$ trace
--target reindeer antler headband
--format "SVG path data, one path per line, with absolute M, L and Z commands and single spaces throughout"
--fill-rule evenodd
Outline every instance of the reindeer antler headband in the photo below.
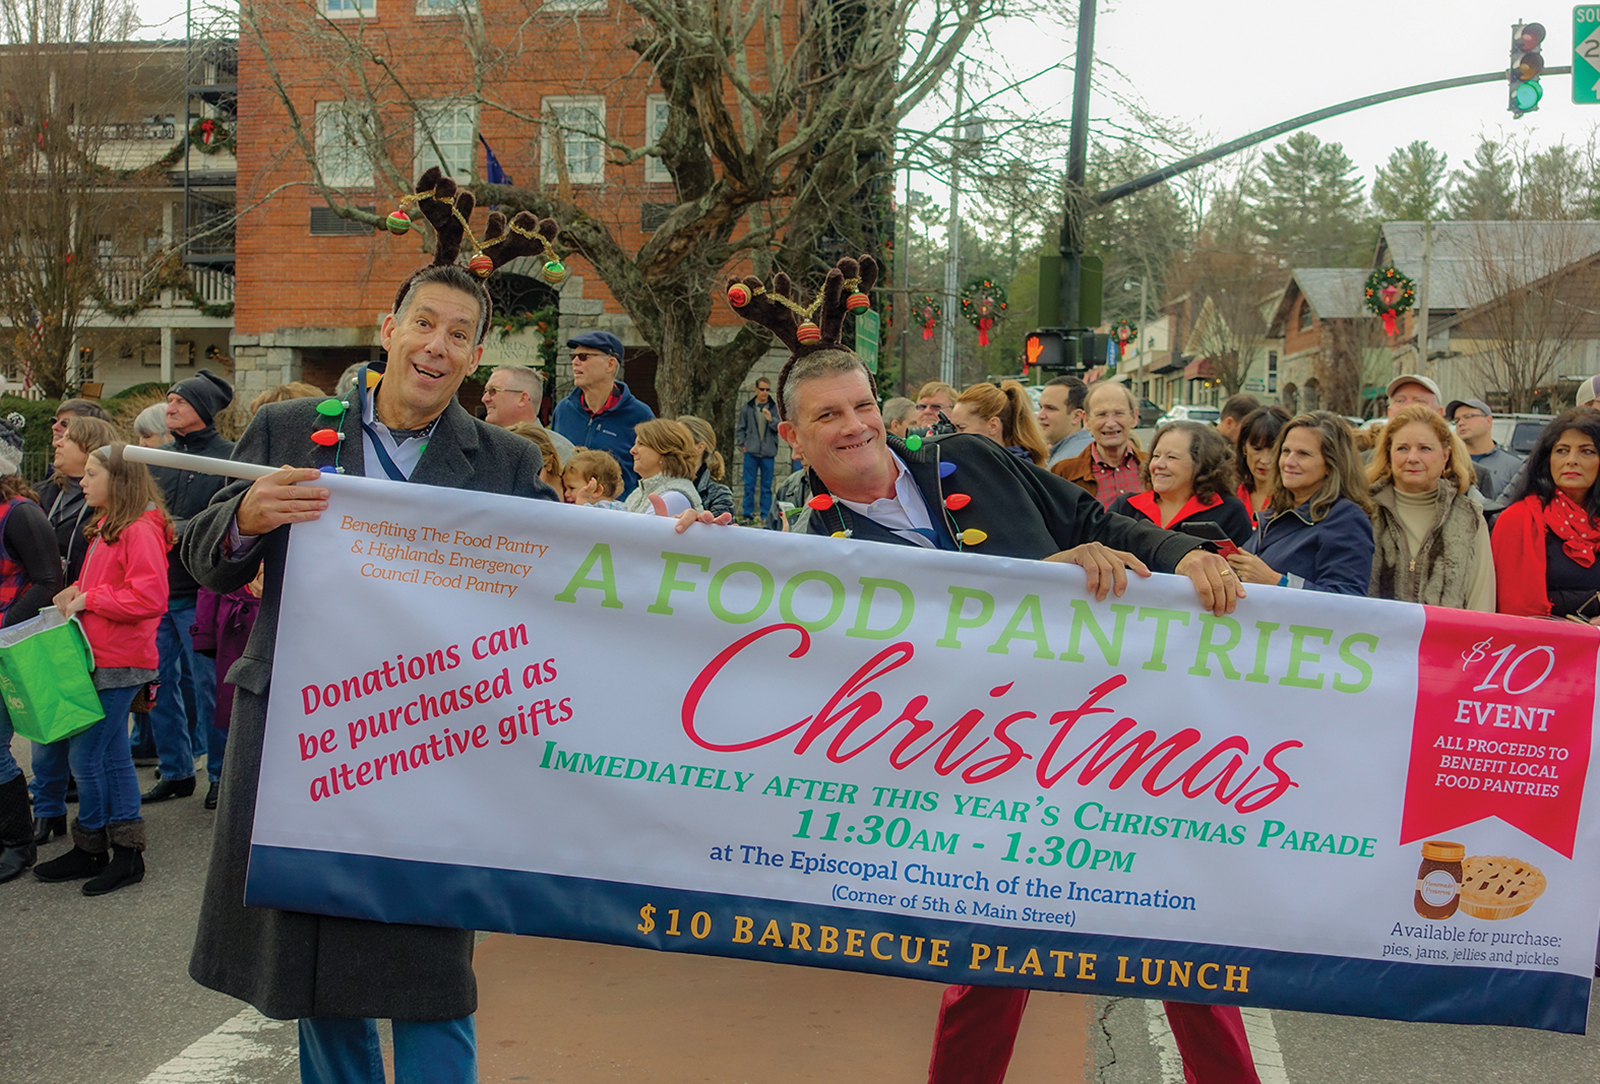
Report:
M 437 167 L 431 167 L 417 182 L 416 191 L 401 198 L 401 207 L 387 216 L 385 226 L 392 234 L 403 235 L 413 227 L 407 207 L 419 209 L 436 231 L 437 245 L 433 265 L 456 264 L 464 240 L 470 242 L 474 253 L 467 266 L 482 278 L 514 259 L 542 253 L 547 258 L 540 276 L 553 286 L 563 282 L 568 273 L 552 244 L 559 236 L 559 225 L 551 218 L 540 219 L 524 210 L 509 221 L 498 210 L 489 215 L 481 240 L 473 231 L 469 222 L 476 203 L 471 192 L 459 187 Z
M 872 306 L 869 294 L 879 275 L 877 260 L 866 254 L 857 259 L 844 257 L 827 273 L 822 289 L 808 305 L 802 305 L 787 273 L 776 274 L 770 290 L 755 276 L 729 280 L 727 294 L 729 303 L 740 316 L 772 331 L 793 354 L 779 374 L 776 389 L 779 413 L 782 418 L 784 387 L 796 360 L 820 350 L 845 350 L 841 341 L 845 312 L 863 312 Z

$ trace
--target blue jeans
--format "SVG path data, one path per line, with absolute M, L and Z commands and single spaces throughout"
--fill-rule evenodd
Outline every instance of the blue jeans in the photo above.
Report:
M 215 695 L 215 667 L 211 660 L 194 654 L 191 629 L 195 613 L 195 599 L 173 599 L 161 621 L 157 636 L 160 688 L 149 718 L 159 760 L 159 774 L 162 779 L 181 780 L 195 776 L 196 741 L 206 748 L 213 723 Z M 193 697 L 195 717 L 191 718 L 186 709 L 185 692 Z
M 32 742 L 31 767 L 33 774 L 29 787 L 33 802 L 35 818 L 64 816 L 67 811 L 65 799 L 69 780 L 69 740 L 63 740 L 47 744 Z
M 3 698 L 0 698 L 0 784 L 6 783 L 22 773 L 11 753 L 10 748 L 14 732 Z
M 314 1016 L 298 1020 L 301 1084 L 384 1084 L 385 1079 L 376 1020 Z M 395 1084 L 474 1084 L 478 1081 L 474 1016 L 469 1015 L 455 1020 L 436 1022 L 393 1021 Z
M 78 824 L 86 830 L 96 830 L 114 822 L 140 820 L 140 794 L 129 743 L 129 711 L 139 685 L 99 690 L 99 697 L 106 718 L 68 740 L 71 768 L 79 786 Z
M 756 515 L 754 495 L 758 474 L 760 481 L 760 515 L 764 520 L 771 510 L 775 457 L 759 457 L 746 452 L 743 461 L 744 496 L 743 512 L 746 517 Z

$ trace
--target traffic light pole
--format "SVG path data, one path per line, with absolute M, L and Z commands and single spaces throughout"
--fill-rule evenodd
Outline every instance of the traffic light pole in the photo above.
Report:
M 1078 196 L 1082 191 L 1086 173 L 1088 115 L 1092 70 L 1096 0 L 1080 0 L 1073 103 L 1065 193 L 1065 209 L 1059 247 L 1062 260 L 1059 289 L 1059 315 L 1068 328 L 1080 327 L 1081 303 L 1081 265 L 1083 253 L 1082 218 Z
M 1100 207 L 1256 144 L 1322 120 L 1367 107 L 1426 93 L 1472 85 L 1507 81 L 1508 72 L 1504 70 L 1422 84 L 1359 98 L 1299 116 L 1239 138 L 1132 180 L 1098 192 L 1087 200 L 1092 207 Z M 1571 74 L 1571 66 L 1544 68 L 1543 75 Z M 1069 194 L 1068 215 L 1072 214 L 1072 201 Z

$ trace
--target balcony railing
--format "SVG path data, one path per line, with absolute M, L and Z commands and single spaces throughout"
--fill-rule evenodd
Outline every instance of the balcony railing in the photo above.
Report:
M 138 299 L 157 281 L 158 271 L 139 258 L 130 256 L 102 257 L 99 263 L 101 284 L 106 300 L 114 305 L 127 305 Z M 185 272 L 197 298 L 204 304 L 226 304 L 234 301 L 235 275 L 221 270 L 204 267 L 188 267 Z M 176 307 L 192 307 L 190 298 L 180 293 L 174 300 Z

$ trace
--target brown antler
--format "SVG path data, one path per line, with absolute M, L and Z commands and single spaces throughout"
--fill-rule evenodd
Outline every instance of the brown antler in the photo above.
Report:
M 528 211 L 519 212 L 508 224 L 503 213 L 497 211 L 490 214 L 479 249 L 491 258 L 496 269 L 516 258 L 542 254 L 548 262 L 561 263 L 553 245 L 559 234 L 559 226 L 553 218 L 538 219 Z
M 416 186 L 419 208 L 433 227 L 437 236 L 437 244 L 433 263 L 439 265 L 454 264 L 459 256 L 463 239 L 469 231 L 468 223 L 475 204 L 474 196 L 468 191 L 459 188 L 454 181 L 443 175 L 439 167 L 435 166 L 426 171 L 418 181 Z

